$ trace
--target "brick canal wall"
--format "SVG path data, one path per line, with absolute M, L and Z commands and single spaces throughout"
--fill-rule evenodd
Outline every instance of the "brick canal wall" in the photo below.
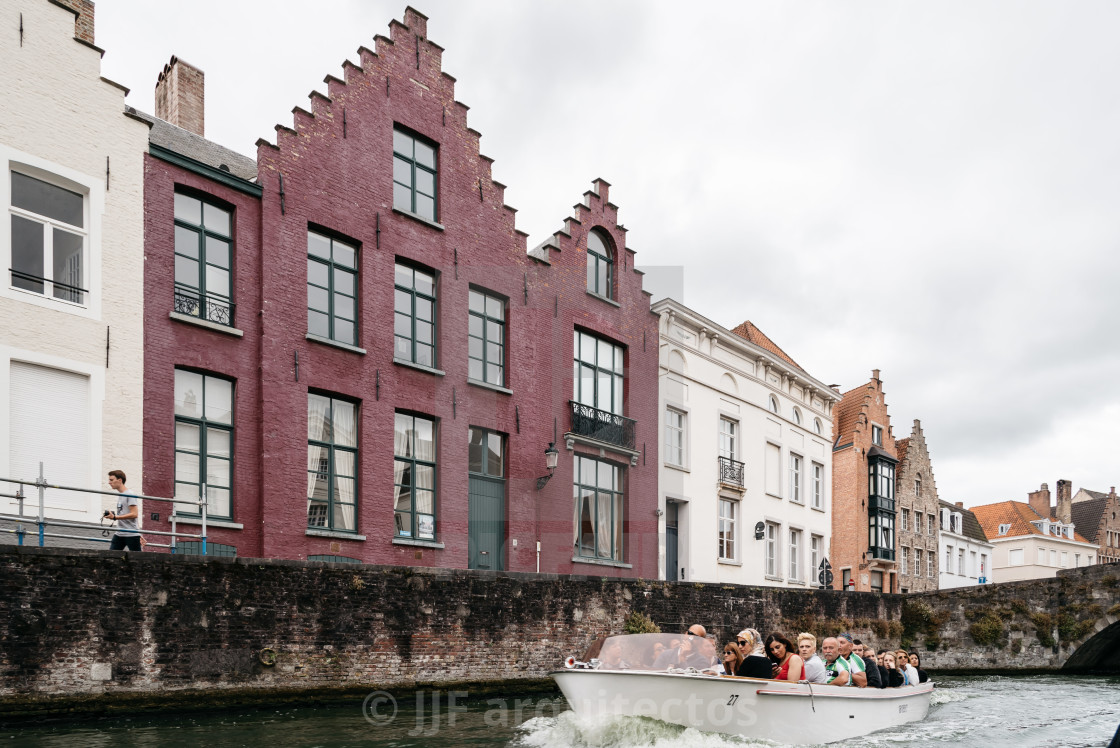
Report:
M 665 631 L 680 631 L 693 622 L 703 622 L 722 642 L 747 625 L 763 631 L 835 633 L 844 628 L 875 642 L 896 644 L 904 635 L 904 597 L 583 577 L 144 554 L 71 551 L 0 547 L 0 716 L 169 703 L 180 705 L 223 704 L 435 685 L 538 683 L 569 654 L 578 655 L 597 635 L 621 631 L 632 610 L 646 614 Z M 938 651 L 926 653 L 930 665 L 963 634 L 954 617 L 961 604 L 985 611 L 993 604 L 956 591 L 905 598 L 928 606 L 940 632 Z M 1027 662 L 1008 656 L 1012 647 L 997 642 L 979 665 L 1000 668 L 1057 666 L 1032 652 Z M 998 604 L 1009 606 L 1049 586 L 1041 583 L 1014 587 Z M 935 630 L 930 623 L 918 639 L 924 643 Z

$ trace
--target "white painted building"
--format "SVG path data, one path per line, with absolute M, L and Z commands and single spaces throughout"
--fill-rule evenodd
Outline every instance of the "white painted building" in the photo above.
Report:
M 659 384 L 661 464 L 659 468 L 661 577 L 671 580 L 800 587 L 817 586 L 816 566 L 829 554 L 831 530 L 831 468 L 832 409 L 841 396 L 803 370 L 749 321 L 732 331 L 724 328 L 670 298 L 651 306 L 660 316 L 660 369 Z
M 988 542 L 984 530 L 974 514 L 960 503 L 954 505 L 944 501 L 939 501 L 939 522 L 938 545 L 940 562 L 939 566 L 938 589 L 944 589 L 992 583 L 992 561 L 995 547 Z
M 1052 515 L 1043 515 L 1028 503 L 1013 501 L 1007 501 L 971 508 L 993 546 L 992 578 L 995 583 L 1054 577 L 1059 569 L 1094 565 L 1098 548 L 1079 534 L 1071 522 L 1063 522 Z
M 36 478 L 42 461 L 48 483 L 108 489 L 105 475 L 109 469 L 124 469 L 134 490 L 141 489 L 143 340 L 143 155 L 147 150 L 148 125 L 125 114 L 125 89 L 101 77 L 101 51 L 93 45 L 92 3 L 71 0 L 78 11 L 47 0 L 0 0 L 9 31 L 0 47 L 0 76 L 5 94 L 0 114 L 0 257 L 5 275 L 0 284 L 0 398 L 0 478 Z M 98 520 L 110 497 L 49 490 L 47 516 L 77 520 Z M 25 511 L 37 512 L 37 496 L 32 488 Z M 0 498 L 1 511 L 11 514 L 16 502 Z M 14 493 L 12 484 L 0 484 L 0 493 Z

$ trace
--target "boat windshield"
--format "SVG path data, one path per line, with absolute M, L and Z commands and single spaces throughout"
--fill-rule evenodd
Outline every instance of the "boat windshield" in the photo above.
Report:
M 633 634 L 604 637 L 594 642 L 584 654 L 583 661 L 588 662 L 597 658 L 602 669 L 663 671 L 670 667 L 691 667 L 702 669 L 716 666 L 719 661 L 716 645 L 713 639 L 684 634 Z

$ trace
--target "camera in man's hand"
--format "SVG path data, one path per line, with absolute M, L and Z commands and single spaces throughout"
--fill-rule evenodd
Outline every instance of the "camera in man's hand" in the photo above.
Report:
M 105 510 L 103 514 L 103 519 L 109 517 L 111 513 L 109 510 Z

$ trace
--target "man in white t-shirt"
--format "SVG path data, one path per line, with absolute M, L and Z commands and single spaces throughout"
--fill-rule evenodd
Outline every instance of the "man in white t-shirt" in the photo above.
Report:
M 137 496 L 126 488 L 126 477 L 124 472 L 120 470 L 113 470 L 108 473 L 110 487 L 119 493 L 115 512 L 107 512 L 108 519 L 118 522 L 118 528 L 111 539 L 110 550 L 128 550 L 138 552 L 142 550 L 138 525 L 139 509 L 139 504 Z
M 804 632 L 797 636 L 797 642 L 799 653 L 804 662 L 803 679 L 811 683 L 826 684 L 828 679 L 824 664 L 816 652 L 816 637 L 812 634 Z

